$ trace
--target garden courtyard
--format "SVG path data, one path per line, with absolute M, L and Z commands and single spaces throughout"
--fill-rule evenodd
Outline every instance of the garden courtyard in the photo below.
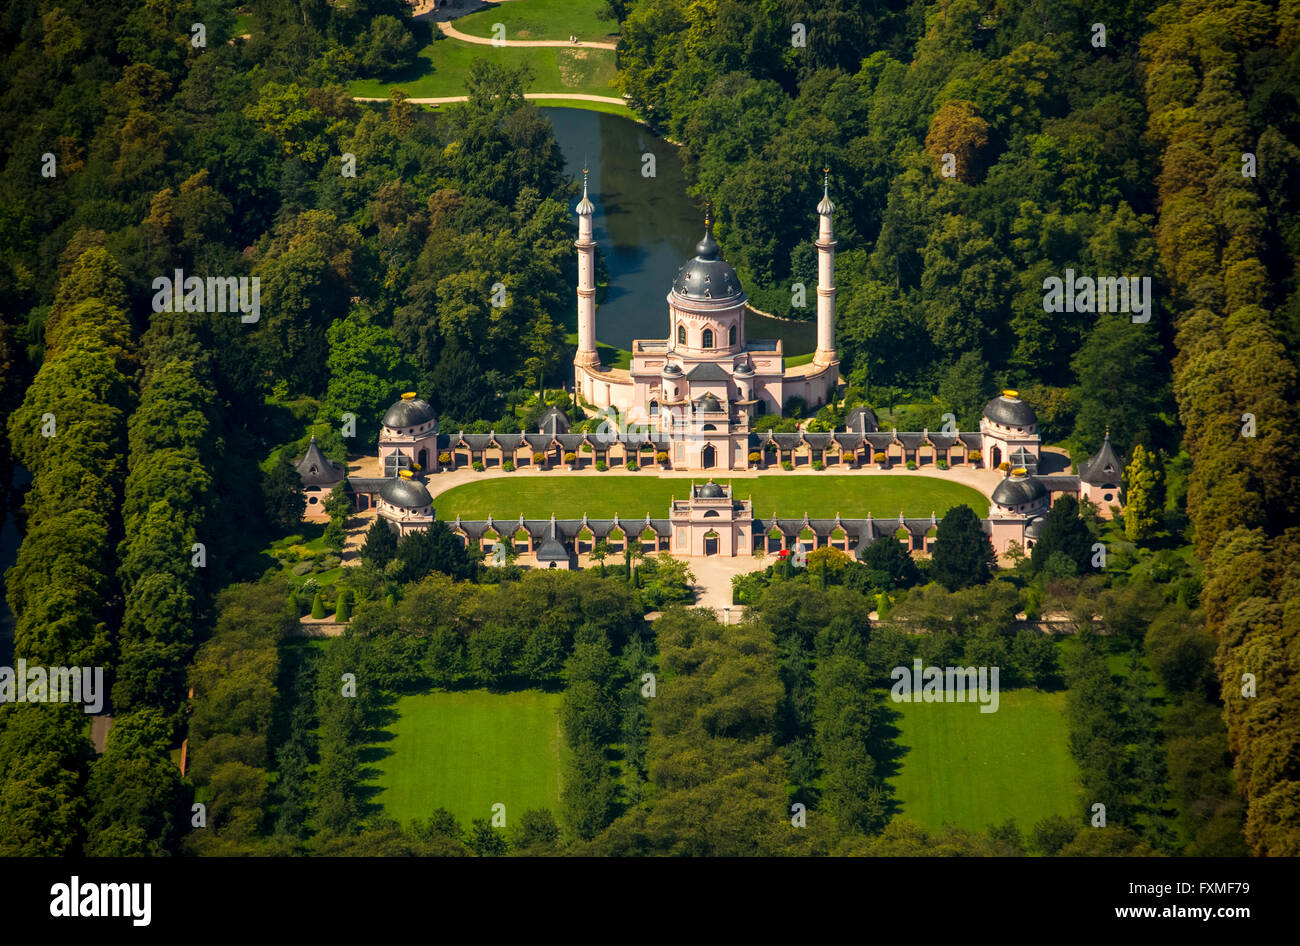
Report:
M 371 783 L 378 791 L 371 800 L 382 807 L 386 815 L 403 823 L 427 819 L 438 807 L 451 811 L 465 828 L 476 818 L 491 819 L 495 803 L 506 805 L 507 826 L 527 810 L 545 807 L 557 814 L 564 747 L 560 727 L 561 694 L 531 690 L 503 693 L 475 690 L 402 696 L 393 707 L 397 717 L 386 732 L 392 737 L 371 747 L 370 752 L 380 757 L 373 763 L 379 774 Z
M 1077 767 L 1069 755 L 1064 691 L 1047 693 L 1027 689 L 1001 690 L 998 711 L 985 714 L 973 703 L 895 703 L 887 699 L 887 706 L 899 712 L 897 744 L 904 750 L 899 771 L 891 780 L 899 807 L 895 815 L 936 831 L 948 824 L 980 833 L 1013 817 L 1023 832 L 1050 815 L 1066 815 L 1076 820 L 1081 814 Z
M 439 476 L 429 482 L 437 518 L 517 520 L 521 514 L 529 519 L 582 517 L 640 519 L 665 516 L 673 498 L 686 498 L 691 482 L 705 482 L 708 475 L 662 477 L 649 472 L 581 474 L 558 472 L 551 474 L 520 471 L 475 479 L 438 491 Z M 799 474 L 782 473 L 717 477 L 717 482 L 732 484 L 736 499 L 752 499 L 754 516 L 809 517 L 873 517 L 880 518 L 936 516 L 940 518 L 953 506 L 967 504 L 982 518 L 988 515 L 989 499 L 974 487 L 948 479 L 907 471 L 875 475 Z

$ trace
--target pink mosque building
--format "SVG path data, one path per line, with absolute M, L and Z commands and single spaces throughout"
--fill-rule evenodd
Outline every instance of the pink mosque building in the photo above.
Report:
M 834 339 L 835 312 L 833 206 L 827 190 L 818 206 L 817 346 L 812 363 L 786 369 L 782 342 L 746 339 L 744 319 L 748 299 L 733 267 L 722 258 L 708 218 L 694 257 L 680 266 L 668 293 L 668 338 L 633 341 L 630 369 L 615 369 L 601 364 L 596 344 L 594 208 L 584 179 L 583 197 L 577 207 L 579 272 L 577 292 L 578 345 L 574 360 L 575 393 L 597 409 L 616 408 L 630 423 L 644 425 L 671 441 L 671 462 L 680 469 L 747 469 L 751 422 L 767 413 L 780 414 L 795 396 L 814 409 L 834 399 L 839 379 L 839 362 Z
M 542 417 L 537 433 L 441 433 L 433 406 L 412 392 L 404 395 L 383 414 L 377 443 L 382 477 L 347 477 L 358 508 L 374 508 L 400 534 L 429 527 L 436 515 L 426 477 L 479 462 L 485 468 L 565 468 L 656 466 L 702 473 L 822 465 L 827 469 L 910 464 L 940 477 L 943 466 L 1002 470 L 983 525 L 1000 557 L 1015 545 L 1032 550 L 1053 499 L 1066 494 L 1094 501 L 1107 517 L 1120 505 L 1123 463 L 1106 437 L 1097 455 L 1080 464 L 1078 475 L 1039 475 L 1041 443 L 1036 412 L 1012 390 L 986 403 L 977 431 L 881 431 L 875 413 L 865 405 L 849 411 L 843 431 L 753 432 L 751 422 L 767 413 L 780 413 L 794 396 L 813 408 L 834 400 L 840 376 L 835 334 L 833 205 L 826 189 L 818 207 L 817 347 L 811 364 L 785 369 L 781 343 L 745 339 L 746 295 L 733 268 L 721 258 L 708 221 L 695 255 L 679 268 L 668 294 L 668 338 L 635 341 L 628 371 L 602 366 L 596 349 L 593 208 L 585 183 L 578 213 L 578 345 L 574 360 L 575 392 L 596 409 L 616 409 L 632 426 L 610 432 L 571 432 L 569 416 L 554 407 Z M 644 519 L 459 520 L 446 523 L 470 545 L 485 549 L 522 531 L 529 537 L 520 550 L 535 554 L 541 567 L 568 568 L 598 540 L 643 543 L 645 551 L 663 550 L 679 556 L 745 556 L 764 551 L 831 545 L 859 555 L 878 538 L 902 541 L 914 552 L 929 551 L 937 518 L 760 518 L 748 500 L 733 495 L 730 484 L 689 481 L 661 519 L 646 509 Z M 325 458 L 313 441 L 298 468 L 309 497 L 308 518 L 323 518 L 323 500 L 345 472 Z

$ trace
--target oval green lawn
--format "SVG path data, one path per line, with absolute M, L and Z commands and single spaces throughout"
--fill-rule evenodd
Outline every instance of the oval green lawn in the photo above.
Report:
M 660 478 L 651 473 L 613 473 L 565 477 L 523 471 L 458 486 L 434 497 L 434 508 L 438 519 L 485 519 L 489 514 L 500 521 L 525 518 L 582 518 L 610 518 L 616 513 L 622 518 L 667 517 L 671 498 L 685 498 L 691 481 L 683 478 Z M 815 474 L 764 475 L 733 480 L 736 498 L 752 498 L 756 516 L 767 517 L 775 513 L 782 518 L 825 517 L 863 518 L 869 513 L 877 518 L 929 516 L 932 512 L 941 518 L 954 505 L 967 504 L 982 518 L 988 515 L 988 499 L 972 487 L 920 473 L 873 476 Z M 720 475 L 715 478 L 724 484 L 730 480 Z M 701 475 L 696 481 L 701 483 L 710 477 Z
M 387 97 L 391 89 L 397 88 L 414 98 L 466 95 L 464 82 L 473 60 L 484 59 L 511 66 L 528 66 L 533 77 L 525 91 L 531 93 L 580 93 L 617 97 L 618 92 L 609 85 L 616 72 L 614 51 L 590 48 L 518 47 L 497 47 L 472 44 L 445 38 L 428 45 L 418 53 L 418 63 L 408 74 L 391 81 L 372 78 L 355 79 L 348 85 L 352 96 Z M 568 102 L 568 107 L 581 107 L 582 102 Z
M 544 40 L 567 41 L 571 34 L 585 41 L 616 42 L 618 23 L 612 19 L 602 19 L 597 15 L 603 6 L 603 0 L 516 0 L 509 3 L 457 18 L 451 23 L 457 30 L 468 35 L 492 38 L 494 24 L 501 23 L 505 28 L 506 41 L 521 40 L 529 41 Z

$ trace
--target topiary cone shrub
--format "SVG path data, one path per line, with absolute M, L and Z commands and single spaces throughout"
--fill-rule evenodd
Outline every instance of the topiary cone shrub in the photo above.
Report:
M 350 620 L 351 612 L 351 599 L 352 595 L 350 590 L 344 590 L 339 596 L 335 614 L 335 620 L 340 623 L 345 623 Z
M 313 599 L 311 610 L 311 615 L 313 619 L 324 619 L 326 615 L 323 600 L 321 595 L 318 591 Z

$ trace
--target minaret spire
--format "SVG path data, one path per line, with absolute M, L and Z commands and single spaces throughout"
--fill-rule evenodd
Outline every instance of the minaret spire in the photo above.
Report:
M 589 170 L 584 163 L 583 174 L 583 196 L 576 209 L 578 217 L 578 238 L 574 245 L 578 249 L 579 265 L 577 296 L 578 324 L 578 344 L 574 359 L 575 371 L 575 392 L 585 397 L 592 398 L 591 382 L 586 383 L 588 370 L 600 368 L 600 359 L 596 348 L 595 327 L 595 292 L 594 273 L 595 269 L 593 225 L 594 206 L 589 198 L 588 189 Z
M 829 167 L 823 167 L 824 195 L 816 210 L 820 219 L 816 246 L 818 254 L 817 319 L 817 342 L 814 363 L 820 366 L 829 367 L 838 363 L 834 337 L 834 317 L 836 290 L 834 284 L 834 249 L 836 245 L 833 234 L 832 218 L 835 208 L 829 196 Z

